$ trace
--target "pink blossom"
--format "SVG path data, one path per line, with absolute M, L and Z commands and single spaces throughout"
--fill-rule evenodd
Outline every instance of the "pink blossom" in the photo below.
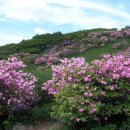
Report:
M 82 113 L 84 110 L 83 108 L 80 108 L 79 111 L 80 112 Z
M 76 118 L 76 121 L 79 122 L 80 120 L 80 118 Z
M 111 57 L 109 54 L 105 54 L 104 56 L 103 54 L 103 58 L 108 59 Z
M 98 88 L 94 87 L 94 91 L 98 90 L 96 89 Z
M 107 117 L 105 117 L 105 120 L 107 120 Z
M 104 91 L 102 91 L 101 94 L 104 95 L 107 93 Z
M 89 96 L 87 95 L 90 93 L 86 92 L 84 94 L 85 96 Z
M 31 73 L 27 73 L 23 72 L 23 69 L 27 66 L 23 64 L 21 60 L 20 62 L 16 57 L 12 57 L 7 60 L 1 60 L 0 63 L 0 87 L 1 85 L 0 92 L 0 104 L 2 101 L 2 105 L 3 103 L 11 109 L 13 108 L 17 108 L 18 105 L 23 105 L 28 107 L 29 106 L 37 100 L 37 96 L 34 90 L 36 85 L 37 80 Z
M 85 77 L 84 80 L 86 82 L 91 82 L 92 81 L 92 77 L 91 79 L 88 75 L 88 77 Z
M 92 97 L 93 95 L 93 93 L 89 93 L 89 96 Z
M 90 114 L 93 113 L 94 113 L 98 110 L 96 108 L 92 108 L 92 110 L 90 110 Z
M 108 83 L 102 80 L 101 82 L 104 86 L 105 85 Z
M 114 90 L 114 86 L 109 86 L 109 88 L 112 92 Z
M 90 64 L 86 63 L 84 59 L 82 58 L 73 58 L 69 59 L 65 58 L 66 59 L 61 60 L 61 64 L 52 67 L 53 74 L 51 79 L 45 83 L 43 85 L 42 89 L 47 90 L 49 94 L 60 94 L 60 92 L 67 88 L 71 87 L 70 89 L 75 89 L 74 87 L 76 86 L 77 91 L 74 92 L 76 92 L 75 96 L 74 94 L 70 95 L 73 97 L 71 97 L 77 104 L 75 105 L 75 109 L 87 120 L 87 117 L 94 115 L 94 116 L 99 114 L 100 110 L 100 106 L 103 107 L 103 104 L 107 105 L 107 101 L 111 102 L 111 96 L 113 92 L 117 92 L 120 94 L 127 94 L 130 76 L 130 58 L 125 58 L 124 56 L 120 55 L 116 55 L 112 56 L 108 54 L 109 55 L 106 54 L 102 59 L 96 60 L 90 63 Z M 82 119 L 78 118 L 75 120 L 78 122 Z M 6 78 L 10 77 L 10 75 L 5 75 Z M 1 79 L 5 77 L 2 74 Z M 14 97 L 12 100 L 15 101 Z M 10 81 L 7 83 L 10 84 Z M 85 107 L 85 112 L 83 112 L 84 110 Z M 0 72 L 0 76 L 2 72 Z M 87 112 L 87 116 L 85 115 Z M 104 119 L 108 119 L 106 118 L 104 117 Z
M 85 88 L 88 89 L 90 87 L 86 86 Z
M 92 112 L 96 112 L 97 110 L 98 109 L 94 108 L 93 107 Z

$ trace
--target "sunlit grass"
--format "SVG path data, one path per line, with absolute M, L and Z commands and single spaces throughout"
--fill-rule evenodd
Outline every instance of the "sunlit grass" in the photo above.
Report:
M 51 68 L 50 67 L 48 68 L 43 68 L 43 66 L 41 66 L 33 64 L 31 64 L 27 65 L 27 67 L 25 69 L 26 72 L 30 72 L 35 76 L 36 76 L 38 80 L 38 84 L 40 85 L 45 82 L 51 78 Z
M 87 62 L 89 62 L 99 57 L 103 54 L 107 53 L 112 54 L 116 54 L 116 53 L 125 49 L 129 46 L 127 45 L 125 45 L 121 47 L 118 49 L 114 49 L 112 48 L 114 44 L 115 44 L 121 41 L 119 38 L 118 40 L 117 40 L 114 42 L 109 42 L 105 45 L 107 46 L 96 48 L 91 48 L 82 53 L 76 54 L 74 54 L 67 56 L 68 58 L 75 57 L 84 57 L 85 58 Z M 130 39 L 127 39 L 129 44 L 130 44 L 129 41 L 130 43 Z

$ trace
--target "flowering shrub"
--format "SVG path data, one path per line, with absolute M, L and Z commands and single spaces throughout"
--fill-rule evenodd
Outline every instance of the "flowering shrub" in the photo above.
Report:
M 43 84 L 43 89 L 47 90 L 49 94 L 54 94 L 55 98 L 55 105 L 53 106 L 53 110 L 52 115 L 54 118 L 61 119 L 68 123 L 77 122 L 77 123 L 89 121 L 94 120 L 103 123 L 113 122 L 118 119 L 116 117 L 120 115 L 127 116 L 130 110 L 129 99 L 130 101 L 130 86 L 129 82 L 130 76 L 130 59 L 126 59 L 121 55 L 111 56 L 107 54 L 103 56 L 103 59 L 94 61 L 89 64 L 85 63 L 85 59 L 81 58 L 64 59 L 60 65 L 53 67 L 53 72 L 52 79 Z
M 52 66 L 53 73 L 52 75 L 52 79 L 47 81 L 47 82 L 43 84 L 43 89 L 48 91 L 49 94 L 55 94 L 59 92 L 65 87 L 70 84 L 75 83 L 79 83 L 82 78 L 83 74 L 85 77 L 86 73 L 85 75 L 87 69 L 89 69 L 89 66 L 85 63 L 85 59 L 83 58 L 78 58 L 66 59 L 66 58 L 63 60 L 61 60 L 61 64 L 57 66 Z
M 24 73 L 23 70 L 25 67 L 25 65 L 15 57 L 11 58 L 7 59 L 9 60 L 1 60 L 0 63 L 0 107 L 1 105 L 0 109 L 3 105 L 4 109 L 11 111 L 14 110 L 20 111 L 19 110 L 28 108 L 29 106 L 37 100 L 37 95 L 36 95 L 34 90 L 35 88 L 35 84 L 37 80 L 31 73 Z
M 123 38 L 123 34 L 120 32 L 118 31 L 116 31 L 112 33 L 111 32 L 110 37 L 115 38 Z
M 37 59 L 36 57 L 35 64 L 40 65 L 41 64 L 45 64 L 47 62 L 47 58 L 49 57 L 38 57 Z
M 126 37 L 130 37 L 130 30 L 125 30 L 124 32 Z
M 39 65 L 42 64 L 46 64 L 50 65 L 58 63 L 60 59 L 60 57 L 58 53 L 52 53 L 54 54 L 44 55 L 40 57 L 36 58 L 35 63 L 35 64 Z

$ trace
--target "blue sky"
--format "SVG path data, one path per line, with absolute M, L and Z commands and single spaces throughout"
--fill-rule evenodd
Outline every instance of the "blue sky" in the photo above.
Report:
M 17 43 L 21 41 L 23 39 L 27 39 L 37 34 L 51 33 L 55 32 L 60 31 L 63 33 L 71 32 L 79 30 L 95 28 L 111 28 L 115 27 L 120 29 L 121 28 L 127 25 L 130 25 L 130 9 L 129 11 L 130 4 L 130 0 L 0 0 L 0 46 L 5 44 L 12 43 Z

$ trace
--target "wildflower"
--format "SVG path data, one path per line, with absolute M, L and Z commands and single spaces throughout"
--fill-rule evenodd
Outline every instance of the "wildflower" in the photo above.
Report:
M 83 108 L 80 108 L 79 111 L 80 112 L 82 113 L 84 110 Z

